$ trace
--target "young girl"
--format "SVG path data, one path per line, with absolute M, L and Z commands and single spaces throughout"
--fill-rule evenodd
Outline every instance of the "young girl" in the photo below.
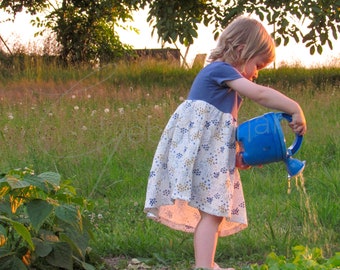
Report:
M 208 59 L 210 63 L 199 72 L 192 85 L 187 99 L 179 106 L 170 119 L 163 133 L 156 151 L 149 177 L 145 206 L 145 211 L 149 217 L 174 229 L 194 233 L 195 268 L 203 269 L 221 269 L 214 261 L 218 236 L 226 236 L 241 231 L 247 227 L 247 218 L 242 186 L 236 165 L 236 148 L 235 133 L 237 125 L 237 116 L 242 100 L 241 96 L 248 97 L 259 104 L 269 108 L 285 112 L 293 116 L 290 126 L 295 133 L 302 135 L 306 132 L 306 121 L 302 110 L 297 103 L 274 89 L 256 84 L 252 81 L 257 78 L 258 71 L 265 67 L 275 59 L 275 46 L 270 36 L 260 22 L 247 17 L 239 17 L 230 24 L 221 35 L 216 47 L 211 53 Z M 245 164 L 237 164 L 238 168 Z

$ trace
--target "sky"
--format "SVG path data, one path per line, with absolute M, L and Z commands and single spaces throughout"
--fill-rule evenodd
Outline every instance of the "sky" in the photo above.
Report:
M 326 65 L 335 61 L 339 66 L 340 56 L 340 40 L 333 40 L 333 50 L 328 49 L 328 45 L 323 48 L 324 52 L 320 55 L 316 53 L 313 55 L 309 55 L 309 48 L 304 47 L 302 43 L 298 44 L 291 40 L 287 46 L 279 46 L 276 50 L 276 58 L 275 65 L 278 66 L 285 64 L 292 65 L 297 64 L 308 67 Z M 122 42 L 132 45 L 135 49 L 154 48 L 161 48 L 156 36 L 151 36 L 152 27 L 150 27 L 146 21 L 147 15 L 146 11 L 142 11 L 134 14 L 134 21 L 128 24 L 140 30 L 138 34 L 118 29 L 117 30 Z M 20 44 L 34 43 L 39 44 L 40 40 L 33 37 L 36 30 L 30 23 L 31 17 L 23 13 L 18 14 L 14 23 L 9 22 L 0 22 L 0 36 L 12 47 L 12 40 L 20 40 Z M 212 29 L 201 25 L 198 31 L 198 37 L 190 48 L 187 61 L 190 65 L 197 54 L 209 54 L 210 50 L 215 47 L 216 42 L 213 38 Z M 0 21 L 4 19 L 5 14 L 0 12 Z M 179 46 L 183 55 L 185 51 L 184 46 Z M 272 31 L 269 26 L 265 25 L 268 31 Z M 175 46 L 165 46 L 173 48 Z

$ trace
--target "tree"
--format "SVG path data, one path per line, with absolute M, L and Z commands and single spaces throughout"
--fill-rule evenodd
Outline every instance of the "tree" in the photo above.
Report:
M 0 8 L 9 13 L 13 13 L 14 16 L 18 13 L 23 11 L 25 8 L 28 13 L 29 13 L 33 15 L 43 10 L 48 7 L 48 1 L 42 0 L 30 0 L 32 1 L 26 0 L 2 0 L 0 4 Z
M 149 7 L 148 21 L 157 33 L 160 41 L 172 44 L 179 42 L 189 48 L 197 36 L 198 25 L 203 22 L 205 26 L 214 25 L 214 35 L 216 39 L 224 27 L 240 14 L 256 14 L 262 21 L 267 20 L 268 25 L 273 25 L 273 35 L 278 45 L 282 44 L 287 45 L 292 38 L 297 42 L 302 41 L 313 55 L 316 51 L 320 54 L 326 44 L 333 50 L 332 38 L 337 39 L 340 32 L 340 0 L 258 0 L 254 1 L 240 0 L 122 0 L 86 0 L 82 1 L 72 0 L 62 0 L 62 6 L 54 8 L 45 21 L 36 20 L 35 25 L 52 29 L 62 47 L 62 57 L 76 62 L 95 58 L 110 59 L 118 54 L 122 54 L 129 46 L 123 45 L 114 29 L 120 21 L 124 22 L 131 19 L 131 11 Z M 14 14 L 23 10 L 33 14 L 51 7 L 50 0 L 3 0 L 0 4 L 0 8 Z M 307 31 L 301 27 L 302 23 L 307 24 Z
M 143 6 L 143 1 L 127 0 L 123 1 L 109 0 L 98 0 L 94 1 L 88 0 L 83 1 L 69 0 L 56 1 L 55 5 L 52 5 L 50 1 L 42 0 L 35 1 L 21 0 L 22 1 L 5 0 L 0 4 L 0 8 L 14 15 L 24 10 L 32 15 L 42 11 L 47 11 L 48 15 L 42 20 L 38 17 L 33 21 L 33 25 L 43 30 L 37 34 L 42 34 L 45 30 L 50 29 L 56 35 L 56 40 L 60 45 L 60 56 L 65 61 L 73 63 L 79 63 L 90 60 L 98 59 L 102 62 L 106 62 L 122 55 L 131 47 L 121 43 L 118 35 L 115 31 L 115 27 L 128 20 L 132 20 L 131 11 Z
M 333 50 L 331 38 L 337 39 L 340 32 L 340 0 L 266 0 L 258 1 L 236 0 L 188 0 L 184 1 L 180 0 L 149 0 L 150 10 L 148 18 L 148 22 L 152 25 L 157 32 L 159 39 L 165 42 L 172 44 L 178 41 L 182 44 L 188 46 L 193 43 L 194 39 L 197 35 L 198 24 L 203 22 L 206 26 L 212 23 L 215 27 L 214 35 L 216 39 L 224 27 L 240 14 L 256 14 L 262 21 L 266 19 L 269 25 L 273 25 L 273 35 L 278 45 L 282 44 L 287 45 L 292 37 L 297 42 L 302 41 L 313 55 L 316 50 L 320 55 L 322 52 L 322 47 L 326 44 Z M 301 26 L 303 22 L 307 23 L 307 30 L 303 30 Z

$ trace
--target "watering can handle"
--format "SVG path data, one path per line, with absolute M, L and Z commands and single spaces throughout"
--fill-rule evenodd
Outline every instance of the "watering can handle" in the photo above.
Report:
M 298 151 L 301 146 L 303 138 L 303 136 L 301 135 L 295 134 L 295 139 L 292 145 L 287 149 L 288 155 L 288 156 L 292 156 L 293 155 Z M 292 120 L 292 116 L 286 113 L 281 113 L 282 117 L 284 118 L 289 122 L 293 121 Z

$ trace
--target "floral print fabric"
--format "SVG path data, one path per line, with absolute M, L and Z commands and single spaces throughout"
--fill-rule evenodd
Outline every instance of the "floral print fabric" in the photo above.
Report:
M 196 226 L 200 219 L 199 210 L 218 216 L 224 217 L 219 230 L 219 236 L 226 236 L 237 232 L 247 227 L 246 211 L 242 187 L 238 171 L 235 167 L 236 144 L 235 142 L 236 122 L 231 114 L 222 112 L 207 102 L 198 100 L 186 100 L 175 111 L 164 130 L 155 154 L 149 177 L 145 206 L 145 211 L 149 217 L 174 229 L 190 232 L 194 232 Z

